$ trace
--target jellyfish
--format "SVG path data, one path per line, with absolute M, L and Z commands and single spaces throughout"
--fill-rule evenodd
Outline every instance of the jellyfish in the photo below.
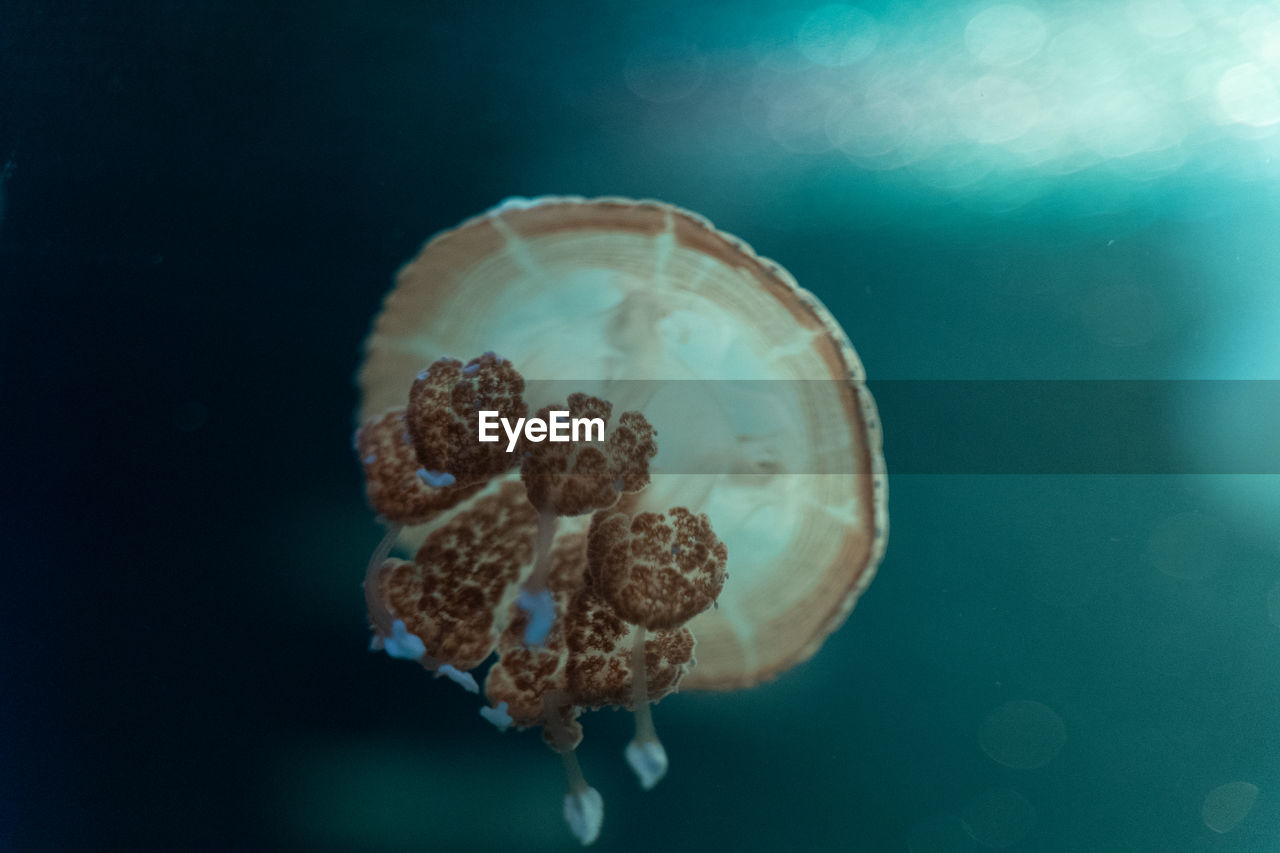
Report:
M 565 766 L 564 818 L 579 841 L 589 845 L 602 831 L 603 798 L 584 778 L 575 753 L 583 741 L 582 715 L 599 708 L 627 708 L 635 716 L 635 735 L 622 754 L 646 790 L 669 771 L 651 708 L 677 691 L 748 689 L 809 658 L 845 619 L 873 577 L 888 538 L 887 493 L 878 417 L 857 354 L 829 312 L 782 269 L 692 213 L 659 202 L 616 199 L 543 198 L 509 201 L 434 238 L 400 272 L 375 321 L 359 376 L 361 400 L 354 448 L 365 472 L 366 498 L 387 528 L 366 569 L 364 589 L 374 648 L 413 661 L 483 697 L 479 713 L 500 729 L 537 729 Z M 595 443 L 477 443 L 477 417 L 485 409 L 520 417 L 558 412 L 599 417 L 608 424 L 605 437 Z

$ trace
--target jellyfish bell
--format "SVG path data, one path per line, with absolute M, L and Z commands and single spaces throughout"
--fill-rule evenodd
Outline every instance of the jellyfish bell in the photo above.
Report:
M 563 757 L 569 781 L 564 818 L 584 845 L 596 839 L 603 817 L 602 798 L 585 781 L 573 753 L 583 737 L 578 717 L 591 708 L 626 707 L 636 715 L 636 735 L 624 754 L 646 790 L 666 774 L 667 761 L 648 707 L 678 689 L 729 689 L 759 684 L 811 656 L 847 615 L 873 575 L 887 538 L 886 492 L 878 419 L 856 355 L 834 318 L 784 271 L 691 213 L 657 202 L 548 198 L 507 203 L 431 240 L 401 272 L 374 325 L 359 378 L 362 397 L 356 441 L 370 503 L 389 526 L 365 573 L 365 594 L 376 648 L 411 659 L 476 691 L 470 670 L 497 656 L 484 679 L 484 717 L 501 729 L 540 727 L 545 741 Z M 470 441 L 486 405 L 511 413 L 591 413 L 610 423 L 599 444 L 576 447 L 524 442 L 507 448 Z M 465 364 L 440 353 L 480 354 Z M 396 546 L 411 559 L 390 557 Z
M 734 689 L 771 679 L 811 656 L 847 616 L 873 576 L 888 537 L 887 492 L 879 422 L 861 364 L 845 333 L 817 298 L 799 287 L 787 272 L 695 214 L 659 202 L 616 199 L 544 198 L 510 201 L 433 238 L 399 273 L 370 334 L 359 376 L 361 424 L 399 408 L 422 367 L 445 353 L 470 354 L 499 349 L 532 386 L 542 381 L 559 392 L 567 379 L 583 390 L 601 389 L 618 411 L 639 409 L 661 434 L 651 486 L 631 500 L 635 511 L 663 512 L 677 505 L 707 516 L 728 548 L 730 581 L 715 606 L 689 624 L 697 639 L 697 663 L 682 689 Z M 411 549 L 421 542 L 424 532 L 406 525 L 400 540 Z M 585 518 L 561 526 L 583 533 Z M 529 400 L 530 411 L 555 400 Z

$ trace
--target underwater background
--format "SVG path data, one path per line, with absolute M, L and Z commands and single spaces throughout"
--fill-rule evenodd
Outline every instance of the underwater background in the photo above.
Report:
M 580 758 L 608 814 L 596 850 L 1267 851 L 1280 849 L 1280 206 L 1280 6 L 1273 2 L 673 3 L 170 2 L 129 4 L 0 0 L 0 327 L 5 590 L 0 596 L 0 850 L 558 850 L 576 847 L 560 816 L 562 768 L 534 733 L 498 735 L 477 713 L 474 697 L 369 651 L 360 580 L 378 531 L 350 447 L 360 346 L 394 272 L 432 234 L 514 195 L 569 194 L 657 198 L 692 209 L 789 269 L 840 320 L 865 363 L 883 418 L 892 535 L 876 581 L 814 659 L 750 692 L 673 695 L 654 710 L 673 764 L 661 786 L 642 795 L 620 757 L 631 726 L 626 714 L 589 714 Z

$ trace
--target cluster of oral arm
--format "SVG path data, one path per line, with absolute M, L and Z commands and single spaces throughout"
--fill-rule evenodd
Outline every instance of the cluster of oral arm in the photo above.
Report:
M 599 795 L 583 781 L 572 752 L 581 740 L 580 713 L 610 705 L 634 710 L 638 729 L 625 754 L 646 788 L 655 784 L 666 770 L 666 757 L 654 731 L 648 705 L 675 691 L 693 664 L 694 638 L 685 623 L 714 603 L 726 579 L 727 552 L 705 517 L 677 507 L 662 513 L 630 513 L 619 499 L 643 490 L 649 481 L 649 462 L 657 453 L 656 432 L 639 412 L 625 412 L 614 421 L 609 401 L 579 393 L 536 414 L 544 419 L 554 411 L 611 424 L 602 441 L 587 443 L 523 443 L 516 454 L 477 440 L 479 411 L 496 411 L 511 419 L 527 417 L 522 378 L 510 363 L 490 353 L 466 363 L 442 358 L 421 373 L 411 389 L 406 407 L 366 424 L 355 437 L 371 505 L 388 522 L 388 535 L 366 576 L 366 600 L 377 646 L 474 687 L 471 671 L 496 654 L 482 688 L 489 704 L 480 712 L 498 727 L 541 727 L 545 741 L 564 757 L 570 783 L 564 815 L 584 844 L 594 839 L 603 815 Z M 388 558 L 387 550 L 402 526 L 429 523 L 430 531 L 411 560 Z M 589 532 L 562 532 L 559 519 L 590 514 Z

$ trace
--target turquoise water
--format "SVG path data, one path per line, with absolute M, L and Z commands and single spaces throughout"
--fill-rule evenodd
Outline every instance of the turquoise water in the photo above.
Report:
M 460 689 L 368 651 L 359 581 L 378 536 L 348 449 L 360 344 L 396 269 L 432 234 L 511 196 L 561 193 L 659 198 L 694 210 L 780 263 L 829 307 L 856 346 L 880 401 L 890 485 L 891 540 L 878 576 L 847 622 L 810 661 L 749 692 L 673 695 L 654 709 L 672 767 L 657 789 L 642 794 L 621 757 L 632 727 L 625 713 L 589 714 L 580 761 L 606 802 L 599 850 L 1120 851 L 1267 851 L 1280 849 L 1280 497 L 1272 381 L 1280 380 L 1280 197 L 1280 10 L 1272 3 L 786 3 L 486 5 L 234 4 L 211 0 L 155 10 L 7 3 L 0 65 L 0 350 L 4 355 L 11 591 L 1 609 L 10 630 L 0 717 L 15 736 L 0 748 L 0 847 L 16 850 L 558 850 L 576 847 L 560 816 L 564 771 L 534 733 L 496 733 Z M 1066 467 L 1054 453 L 1079 435 L 1072 415 L 1019 432 L 1031 396 L 983 392 L 984 410 L 965 411 L 965 381 L 1057 381 L 1209 382 L 1192 417 L 1155 392 L 1140 413 L 1082 402 L 1078 429 L 1107 449 Z M 948 406 L 923 403 L 913 381 L 948 382 Z M 1126 465 L 1151 434 L 1161 452 Z

